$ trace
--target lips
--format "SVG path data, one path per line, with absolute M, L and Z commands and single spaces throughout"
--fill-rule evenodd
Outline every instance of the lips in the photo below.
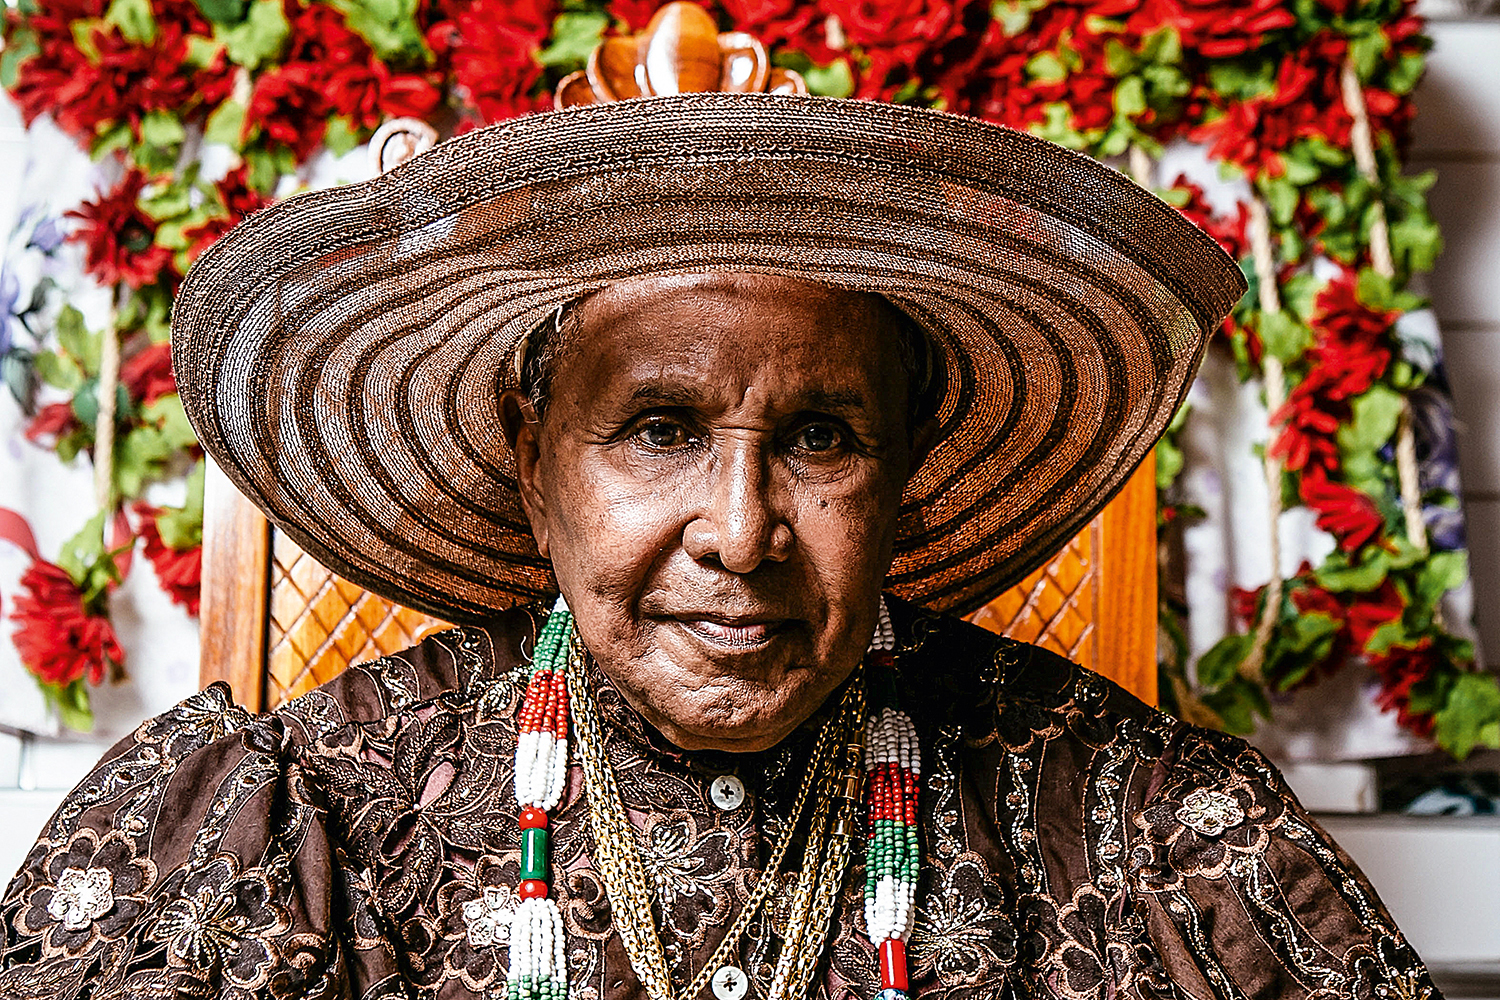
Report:
M 789 629 L 793 625 L 789 620 L 760 615 L 746 616 L 729 616 L 717 614 L 685 614 L 671 616 L 683 629 L 710 645 L 729 650 L 754 650 L 764 647 L 777 635 Z

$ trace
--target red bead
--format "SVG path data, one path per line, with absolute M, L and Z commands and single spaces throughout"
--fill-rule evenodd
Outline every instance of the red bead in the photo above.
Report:
M 899 939 L 891 938 L 881 942 L 879 949 L 882 989 L 897 989 L 905 992 L 908 988 L 908 978 L 904 943 Z
M 521 812 L 519 823 L 521 829 L 541 828 L 545 830 L 548 826 L 548 816 L 544 810 L 529 805 Z
M 517 892 L 520 899 L 545 898 L 548 894 L 548 885 L 546 881 L 539 879 L 528 879 L 520 882 Z

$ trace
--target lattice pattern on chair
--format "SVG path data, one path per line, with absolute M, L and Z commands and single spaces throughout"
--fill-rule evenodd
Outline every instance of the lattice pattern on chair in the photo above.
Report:
M 1097 670 L 1100 665 L 1097 647 L 1102 541 L 1101 522 L 1097 519 L 1075 538 L 1048 564 L 973 614 L 970 620 L 994 632 L 1051 649 L 1084 666 Z
M 269 628 L 266 663 L 265 707 L 268 711 L 331 679 L 352 663 L 368 660 L 406 648 L 446 624 L 425 614 L 392 604 L 333 574 L 283 534 L 273 529 L 271 576 L 269 590 Z

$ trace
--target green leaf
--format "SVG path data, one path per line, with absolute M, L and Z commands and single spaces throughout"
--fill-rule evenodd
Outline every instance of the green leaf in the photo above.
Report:
M 56 562 L 80 588 L 86 587 L 89 576 L 96 564 L 105 559 L 106 552 L 103 534 L 106 512 L 101 509 L 76 533 L 63 543 Z
M 142 121 L 141 132 L 143 142 L 159 149 L 176 149 L 186 137 L 186 132 L 181 122 L 170 112 L 162 110 L 156 110 L 148 113 Z
M 201 460 L 187 477 L 187 497 L 183 508 L 167 508 L 157 517 L 157 528 L 163 542 L 169 547 L 178 551 L 186 551 L 202 544 L 204 483 L 205 479 L 205 465 Z
M 1386 88 L 1395 94 L 1405 94 L 1410 92 L 1422 77 L 1426 67 L 1426 53 L 1407 53 L 1392 63 L 1388 63 L 1385 80 Z
M 1447 592 L 1461 586 L 1468 578 L 1469 572 L 1467 554 L 1462 551 L 1438 552 L 1430 557 L 1420 571 L 1418 578 L 1416 598 L 1423 605 L 1429 607 L 1436 605 Z
M 1207 689 L 1221 688 L 1236 676 L 1237 669 L 1250 650 L 1252 637 L 1248 635 L 1229 635 L 1222 638 L 1199 659 L 1196 670 L 1198 686 Z
M 101 345 L 101 337 L 85 329 L 82 313 L 75 307 L 66 304 L 59 312 L 56 328 L 60 350 L 62 354 L 76 363 L 85 375 L 95 375 L 99 369 Z
M 1156 462 L 1155 476 L 1157 488 L 1162 491 L 1171 487 L 1184 466 L 1184 452 L 1170 438 L 1165 436 L 1158 440 L 1155 450 Z
M 1287 311 L 1260 313 L 1260 335 L 1265 348 L 1269 353 L 1283 361 L 1293 361 L 1301 357 L 1311 342 L 1311 331 L 1300 323 Z
M 1286 226 L 1290 224 L 1295 213 L 1299 198 L 1299 189 L 1284 177 L 1279 178 L 1265 177 L 1260 181 L 1260 186 L 1266 198 L 1272 220 L 1279 226 Z
M 1240 735 L 1248 735 L 1256 729 L 1255 714 L 1267 719 L 1271 711 L 1263 687 L 1236 676 L 1223 689 L 1204 694 L 1200 699 L 1220 717 L 1226 731 Z
M 148 45 L 154 42 L 156 34 L 156 24 L 153 14 L 150 0 L 112 0 L 106 12 L 104 20 L 106 24 L 116 27 L 124 39 L 138 45 Z
M 812 66 L 803 74 L 810 93 L 819 96 L 846 98 L 854 92 L 854 79 L 849 65 L 845 59 L 837 59 L 825 66 Z
M 261 62 L 271 59 L 279 53 L 290 31 L 290 27 L 285 17 L 281 0 L 253 0 L 244 21 L 232 27 L 215 24 L 215 38 L 224 45 L 230 61 L 254 70 Z
M 1105 67 L 1109 74 L 1116 77 L 1121 77 L 1131 72 L 1138 65 L 1138 56 L 1117 39 L 1110 38 L 1105 42 Z
M 158 398 L 141 410 L 141 419 L 155 427 L 163 435 L 166 445 L 176 452 L 197 444 L 197 438 L 187 418 L 179 394 L 169 393 Z
M 1364 651 L 1376 655 L 1387 653 L 1393 648 L 1411 646 L 1414 640 L 1407 632 L 1403 622 L 1399 621 L 1385 622 L 1375 629 L 1365 643 Z
M 109 127 L 98 133 L 90 143 L 89 154 L 94 161 L 100 161 L 116 151 L 128 149 L 134 138 L 130 125 L 121 123 Z
M 342 115 L 330 116 L 323 140 L 324 147 L 335 156 L 341 156 L 357 147 L 360 139 L 349 120 Z
M 582 68 L 593 49 L 601 40 L 610 20 L 607 14 L 600 12 L 565 12 L 558 15 L 554 22 L 550 43 L 535 56 L 540 65 L 549 67 Z
M 1356 564 L 1350 564 L 1342 552 L 1336 550 L 1314 573 L 1314 581 L 1325 589 L 1336 593 L 1347 592 L 1368 593 L 1378 587 L 1385 579 L 1391 567 L 1389 555 L 1382 549 L 1368 546 L 1362 553 L 1363 561 Z
M 86 733 L 92 731 L 94 723 L 87 686 L 81 677 L 64 686 L 45 683 L 38 678 L 37 682 L 47 703 L 57 711 L 59 720 L 64 727 L 74 731 Z
M 1048 0 L 995 0 L 990 7 L 991 17 L 1001 25 L 1002 30 L 1007 37 L 1015 38 L 1030 25 L 1033 12 L 1045 6 Z
M 332 6 L 343 14 L 348 27 L 362 36 L 379 58 L 386 62 L 402 60 L 425 62 L 430 54 L 426 46 L 424 35 L 416 19 L 418 0 L 330 0 Z
M 20 28 L 13 32 L 0 50 L 0 86 L 10 91 L 16 86 L 20 65 L 41 51 L 35 33 L 28 28 Z
M 189 35 L 187 39 L 187 46 L 183 61 L 185 66 L 202 69 L 212 65 L 223 49 L 222 45 L 212 39 L 199 35 Z
M 1337 430 L 1337 437 L 1341 450 L 1347 453 L 1371 453 L 1382 447 L 1395 433 L 1400 414 L 1404 406 L 1404 399 L 1399 393 L 1378 383 L 1351 402 L 1352 420 Z
M 246 17 L 247 0 L 194 0 L 195 4 L 203 15 L 211 22 L 228 26 L 240 23 Z
M 69 26 L 75 45 L 90 63 L 97 65 L 100 60 L 100 55 L 93 36 L 96 29 L 104 28 L 104 21 L 99 18 L 86 18 L 72 21 Z
M 1069 74 L 1067 67 L 1056 53 L 1050 52 L 1042 52 L 1031 58 L 1026 67 L 1028 73 L 1033 79 L 1045 83 L 1060 83 L 1066 80 Z
M 236 150 L 240 149 L 247 109 L 243 103 L 231 100 L 223 103 L 210 114 L 205 125 L 204 141 L 228 146 Z
M 1114 92 L 1114 101 L 1117 114 L 1127 117 L 1134 117 L 1144 112 L 1147 106 L 1144 84 L 1139 76 L 1131 76 L 1120 81 Z
M 1351 38 L 1349 45 L 1349 51 L 1354 60 L 1357 74 L 1361 81 L 1369 81 L 1383 61 L 1389 46 L 1386 37 L 1377 30 Z
M 1436 742 L 1461 761 L 1477 746 L 1500 749 L 1500 683 L 1494 675 L 1483 673 L 1464 673 L 1456 679 L 1443 707 L 1434 714 Z
M 77 391 L 84 381 L 84 375 L 74 360 L 49 351 L 37 354 L 34 358 L 34 369 L 38 377 L 47 384 L 71 393 Z

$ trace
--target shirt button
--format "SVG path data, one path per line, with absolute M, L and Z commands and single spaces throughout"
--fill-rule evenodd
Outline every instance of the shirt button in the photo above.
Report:
M 726 965 L 718 970 L 711 979 L 711 988 L 717 1000 L 743 1000 L 748 991 L 749 981 L 745 973 L 737 967 Z
M 710 788 L 710 798 L 719 809 L 727 812 L 738 808 L 745 801 L 746 791 L 741 780 L 732 775 L 721 775 L 712 782 Z M 736 968 L 735 973 L 744 976 Z M 719 1000 L 726 1000 L 722 996 Z

